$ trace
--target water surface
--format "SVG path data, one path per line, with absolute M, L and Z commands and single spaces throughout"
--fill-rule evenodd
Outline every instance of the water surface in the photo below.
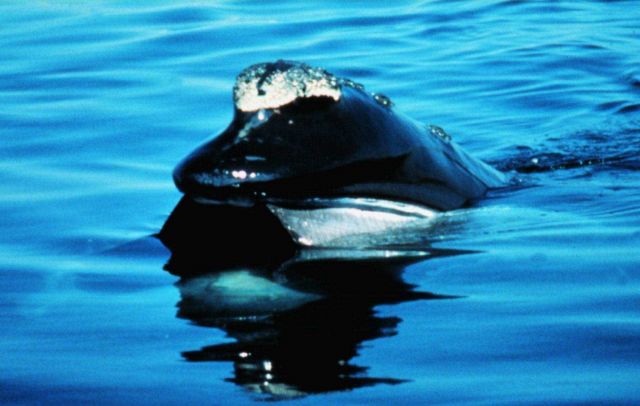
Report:
M 171 2 L 38 2 L 32 4 L 2 3 L 0 38 L 0 266 L 0 401 L 8 403 L 118 403 L 247 402 L 292 397 L 309 404 L 355 404 L 369 402 L 521 403 L 638 402 L 640 365 L 640 176 L 640 9 L 635 2 L 568 1 L 398 2 L 385 6 L 364 2 L 325 2 L 323 6 L 297 2 L 190 2 L 177 6 Z M 333 258 L 299 258 L 276 275 L 262 269 L 230 269 L 203 279 L 182 281 L 162 269 L 171 254 L 150 236 L 159 230 L 180 197 L 171 180 L 172 167 L 195 146 L 224 127 L 232 117 L 231 88 L 236 74 L 247 65 L 279 58 L 301 60 L 355 80 L 392 98 L 397 109 L 423 122 L 442 126 L 468 151 L 509 173 L 515 184 L 455 214 L 455 221 L 424 236 L 437 255 L 405 261 Z M 225 318 L 247 304 L 250 312 L 262 307 L 265 317 L 246 322 Z M 210 306 L 209 297 L 225 299 Z M 252 363 L 241 355 L 253 351 Z

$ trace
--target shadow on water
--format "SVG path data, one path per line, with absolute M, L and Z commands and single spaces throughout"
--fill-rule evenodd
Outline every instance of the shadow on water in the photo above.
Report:
M 435 256 L 461 254 L 457 251 L 396 251 L 380 250 L 352 251 L 321 249 L 296 250 L 278 229 L 268 230 L 273 224 L 256 209 L 238 209 L 201 207 L 184 199 L 177 207 L 158 236 L 173 252 L 166 269 L 182 278 L 177 284 L 181 297 L 178 306 L 178 317 L 189 320 L 197 325 L 222 329 L 234 341 L 183 351 L 184 360 L 195 362 L 233 362 L 234 374 L 228 381 L 273 399 L 283 399 L 311 394 L 352 389 L 379 384 L 398 384 L 405 381 L 394 377 L 372 377 L 367 374 L 368 367 L 352 363 L 363 342 L 397 334 L 397 328 L 402 320 L 396 316 L 381 316 L 375 311 L 375 306 L 419 300 L 455 298 L 451 296 L 416 291 L 415 286 L 403 281 L 402 273 L 408 265 Z M 226 236 L 221 248 L 204 245 L 194 231 L 204 229 Z M 270 243 L 265 250 L 264 240 L 258 241 L 260 236 L 268 236 Z M 238 224 L 252 227 L 238 232 Z M 245 236 L 248 229 L 253 230 L 252 236 Z

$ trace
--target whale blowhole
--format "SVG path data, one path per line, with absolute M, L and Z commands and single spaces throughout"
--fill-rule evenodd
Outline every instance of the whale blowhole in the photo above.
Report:
M 279 60 L 273 63 L 263 63 L 253 65 L 243 70 L 237 77 L 233 90 L 234 105 L 237 109 L 244 112 L 253 112 L 265 109 L 276 109 L 291 103 L 301 98 L 318 98 L 329 99 L 335 102 L 339 101 L 342 95 L 340 82 L 338 78 L 324 69 L 297 62 Z

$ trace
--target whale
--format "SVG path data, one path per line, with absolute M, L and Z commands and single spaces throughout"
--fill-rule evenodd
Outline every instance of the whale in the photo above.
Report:
M 426 227 L 436 223 L 439 214 L 464 207 L 485 195 L 488 190 L 506 185 L 504 174 L 466 152 L 440 126 L 423 124 L 401 113 L 389 97 L 382 94 L 368 92 L 363 85 L 301 62 L 279 60 L 250 66 L 240 72 L 233 87 L 234 116 L 227 128 L 194 150 L 179 163 L 173 173 L 174 182 L 190 203 L 243 216 L 243 212 L 275 217 L 298 246 L 349 246 L 349 235 L 382 234 L 405 227 Z M 245 222 L 247 233 L 254 233 L 258 222 Z

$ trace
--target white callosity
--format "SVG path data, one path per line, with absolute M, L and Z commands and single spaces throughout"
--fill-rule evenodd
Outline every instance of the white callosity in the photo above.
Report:
M 275 63 L 253 65 L 240 73 L 237 78 L 233 91 L 234 100 L 236 108 L 245 112 L 254 112 L 263 109 L 275 109 L 290 103 L 299 98 L 327 97 L 339 102 L 341 95 L 340 82 L 338 78 L 322 69 L 313 67 L 302 63 L 279 61 Z

